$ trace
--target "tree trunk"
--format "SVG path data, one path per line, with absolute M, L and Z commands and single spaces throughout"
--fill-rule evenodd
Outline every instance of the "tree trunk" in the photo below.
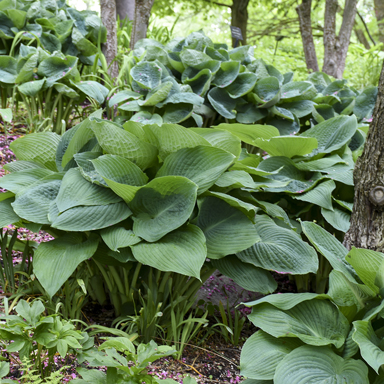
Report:
M 326 0 L 326 4 L 324 20 L 324 59 L 323 72 L 324 72 L 336 78 L 342 78 L 345 67 L 345 63 L 353 27 L 356 15 L 356 10 L 357 0 L 346 0 L 341 28 L 338 36 L 336 36 L 336 14 L 338 7 L 338 0 Z
M 107 63 L 109 66 L 109 75 L 113 78 L 118 77 L 118 65 L 116 61 L 112 62 L 117 54 L 117 42 L 116 19 L 116 5 L 115 0 L 100 0 L 101 16 L 102 21 L 107 30 L 107 40 L 105 44 L 103 44 L 103 52 L 105 56 Z
M 353 210 L 351 218 L 351 226 L 344 239 L 344 245 L 349 249 L 353 246 L 361 248 L 365 248 L 384 252 L 384 140 L 384 67 L 383 65 L 379 85 L 379 90 L 377 100 L 373 114 L 373 118 L 368 133 L 363 153 L 357 161 L 354 172 L 355 193 Z
M 311 10 L 312 0 L 303 0 L 302 2 L 296 9 L 299 19 L 300 29 L 307 68 L 309 72 L 315 72 L 319 71 L 319 68 L 316 53 L 313 37 L 312 31 L 311 18 Z
M 136 0 L 135 10 L 135 14 L 132 31 L 131 36 L 131 48 L 133 49 L 137 41 L 146 37 L 151 11 L 154 1 L 155 0 Z
M 133 20 L 135 15 L 135 0 L 116 0 L 116 12 L 120 19 L 121 20 L 128 18 L 129 20 Z
M 371 47 L 367 39 L 363 30 L 355 23 L 354 31 L 358 40 L 366 49 L 370 49 Z
M 243 39 L 242 44 L 245 45 L 247 44 L 247 30 L 248 16 L 248 12 L 247 8 L 250 0 L 233 0 L 233 3 L 231 7 L 231 25 L 240 28 L 242 33 Z M 236 41 L 235 39 L 232 39 L 232 46 L 234 46 Z
M 382 0 L 374 0 L 376 18 L 377 20 L 379 32 L 379 41 L 384 44 L 384 1 Z

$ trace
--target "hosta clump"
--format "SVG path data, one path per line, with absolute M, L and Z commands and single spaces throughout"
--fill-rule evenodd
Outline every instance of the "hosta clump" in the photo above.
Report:
M 247 289 L 266 293 L 273 292 L 277 285 L 268 271 L 304 275 L 318 271 L 318 256 L 315 249 L 302 240 L 300 224 L 290 219 L 308 211 L 302 208 L 294 214 L 288 210 L 290 202 L 297 200 L 317 209 L 324 208 L 329 217 L 338 217 L 349 206 L 344 194 L 345 185 L 351 184 L 353 161 L 348 144 L 357 131 L 356 117 L 341 116 L 325 121 L 299 136 L 280 136 L 276 127 L 261 125 L 222 125 L 212 129 L 188 128 L 173 124 L 145 125 L 130 121 L 123 126 L 101 119 L 98 112 L 61 136 L 51 133 L 40 133 L 28 135 L 10 144 L 18 159 L 4 167 L 12 173 L 1 178 L 0 186 L 10 191 L 1 196 L 0 212 L 9 224 L 24 226 L 33 223 L 52 234 L 56 239 L 40 245 L 35 253 L 34 262 L 35 275 L 50 295 L 55 293 L 81 262 L 92 257 L 103 265 L 114 259 L 122 265 L 139 262 L 164 271 L 170 271 L 199 278 L 201 269 L 208 256 L 215 266 Z M 266 160 L 241 148 L 242 141 L 248 145 L 263 148 L 271 155 Z
M 310 75 L 307 81 L 293 81 L 293 72 L 282 74 L 275 68 L 258 57 L 252 46 L 243 46 L 231 50 L 224 44 L 215 44 L 201 32 L 196 32 L 183 39 L 176 39 L 164 46 L 155 40 L 147 39 L 139 40 L 131 54 L 131 68 L 129 74 L 129 83 L 133 91 L 122 91 L 109 100 L 109 107 L 118 104 L 120 112 L 135 121 L 151 123 L 182 123 L 188 126 L 209 126 L 225 120 L 247 124 L 255 123 L 272 125 L 278 128 L 281 134 L 294 134 L 309 128 L 311 119 L 315 124 L 338 115 L 356 114 L 359 121 L 370 118 L 377 94 L 377 87 L 372 87 L 360 92 L 347 86 L 346 80 L 332 81 L 326 74 L 318 73 Z
M 39 1 L 15 0 L 5 0 L 0 2 L 0 33 L 1 37 L 0 46 L 0 55 L 12 55 L 19 54 L 20 42 L 30 46 L 41 46 L 48 52 L 60 51 L 67 55 L 79 57 L 84 64 L 92 65 L 94 61 L 94 56 L 98 51 L 97 45 L 99 40 L 102 43 L 106 41 L 106 29 L 95 11 L 79 11 L 66 5 L 64 0 L 43 0 Z
M 91 98 L 101 105 L 108 93 L 108 89 L 96 81 L 82 81 L 77 67 L 78 63 L 78 57 L 66 55 L 59 51 L 50 53 L 40 47 L 28 46 L 21 44 L 17 59 L 10 56 L 0 56 L 0 87 L 3 91 L 1 96 L 6 98 L 8 89 L 16 87 L 17 93 L 13 95 L 17 100 L 21 100 L 25 103 L 29 117 L 30 129 L 36 131 L 52 126 L 54 131 L 59 132 L 64 131 L 75 103 L 82 103 L 86 97 Z
M 328 293 L 320 295 L 311 293 L 271 295 L 246 305 L 253 308 L 249 318 L 260 330 L 248 339 L 243 348 L 241 358 L 241 373 L 247 377 L 267 383 L 284 384 L 296 384 L 306 382 L 319 382 L 368 383 L 379 384 L 384 382 L 384 373 L 381 367 L 384 363 L 384 330 L 383 326 L 384 290 L 384 254 L 370 250 L 353 248 L 350 252 L 330 234 L 313 222 L 302 222 L 302 229 L 313 245 L 330 263 L 334 269 L 331 273 Z

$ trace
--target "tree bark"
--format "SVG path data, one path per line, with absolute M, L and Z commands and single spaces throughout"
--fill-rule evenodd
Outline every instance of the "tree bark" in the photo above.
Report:
M 344 244 L 349 250 L 352 246 L 384 252 L 384 187 L 384 65 L 380 77 L 378 96 L 373 114 L 373 118 L 369 129 L 363 153 L 357 161 L 354 172 L 355 193 L 353 210 L 351 218 L 351 226 L 344 239 Z
M 345 63 L 355 18 L 356 16 L 356 10 L 357 0 L 346 0 L 341 28 L 338 36 L 336 36 L 336 14 L 338 7 L 338 0 L 326 0 L 326 4 L 324 20 L 324 59 L 323 72 L 335 77 L 336 78 L 342 78 L 345 67 Z
M 247 44 L 247 32 L 248 16 L 248 12 L 247 8 L 250 0 L 233 0 L 233 3 L 231 7 L 231 25 L 240 28 L 242 33 L 243 39 L 242 44 L 245 45 Z M 235 39 L 232 39 L 232 46 L 234 46 L 236 41 Z
M 374 0 L 375 10 L 376 17 L 378 25 L 379 33 L 379 41 L 382 43 L 384 43 L 384 4 L 383 0 Z
M 120 19 L 121 20 L 128 18 L 129 20 L 133 20 L 135 15 L 135 0 L 116 0 L 116 12 Z
M 154 1 L 155 0 L 135 0 L 135 14 L 132 31 L 131 36 L 131 48 L 133 49 L 137 41 L 146 37 L 151 11 Z
M 316 51 L 313 38 L 311 20 L 311 12 L 312 0 L 303 0 L 302 2 L 296 9 L 299 19 L 300 29 L 307 68 L 309 72 L 315 72 L 319 71 L 319 68 L 317 58 Z
M 358 40 L 366 49 L 370 49 L 371 47 L 367 39 L 363 30 L 355 23 L 354 31 L 356 36 Z
M 107 30 L 107 41 L 103 45 L 103 52 L 105 56 L 107 63 L 109 67 L 109 75 L 113 78 L 118 77 L 118 63 L 115 61 L 113 61 L 117 54 L 117 41 L 116 18 L 116 5 L 115 0 L 100 0 L 101 16 L 102 21 Z

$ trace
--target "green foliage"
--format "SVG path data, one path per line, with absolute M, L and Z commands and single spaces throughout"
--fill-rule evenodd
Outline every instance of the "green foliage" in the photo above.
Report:
M 30 46 L 40 46 L 50 53 L 61 51 L 64 55 L 77 56 L 85 65 L 93 65 L 94 57 L 98 50 L 97 45 L 106 41 L 106 30 L 96 12 L 90 11 L 79 11 L 66 5 L 65 1 L 60 0 L 46 1 L 25 1 L 5 0 L 0 3 L 1 28 L 0 33 L 0 54 L 14 56 L 19 53 L 23 44 Z
M 370 250 L 354 248 L 349 252 L 330 234 L 314 223 L 304 222 L 302 226 L 310 241 L 323 256 L 327 258 L 334 268 L 330 275 L 329 289 L 327 295 L 320 295 L 311 293 L 271 295 L 246 305 L 253 308 L 249 318 L 260 330 L 248 339 L 244 346 L 241 357 L 241 372 L 247 377 L 258 380 L 271 380 L 275 383 L 298 383 L 309 378 L 315 382 L 325 379 L 336 380 L 342 376 L 345 383 L 379 383 L 382 379 L 381 367 L 384 362 L 382 317 L 383 299 L 383 276 L 384 254 Z
M 64 358 L 68 352 L 75 353 L 77 349 L 87 348 L 89 343 L 89 336 L 76 330 L 72 321 L 62 320 L 58 315 L 42 316 L 45 308 L 41 301 L 37 300 L 30 304 L 21 299 L 15 308 L 17 315 L 4 315 L 0 316 L 5 322 L 0 325 L 0 330 L 1 340 L 4 345 L 5 349 L 8 353 L 18 352 L 21 361 L 26 358 L 30 361 L 34 360 L 34 369 L 38 371 L 42 378 L 49 376 L 55 354 L 58 353 Z M 5 307 L 6 313 L 8 313 L 8 306 L 6 298 Z M 47 362 L 46 366 L 42 363 Z
M 157 41 L 150 39 L 144 39 L 138 42 L 130 55 L 129 84 L 134 92 L 125 91 L 118 93 L 109 100 L 109 107 L 118 105 L 119 112 L 128 119 L 146 124 L 182 123 L 187 126 L 207 126 L 226 121 L 248 124 L 257 123 L 275 126 L 282 135 L 294 134 L 308 128 L 311 119 L 318 123 L 334 116 L 356 114 L 360 122 L 370 118 L 378 90 L 372 87 L 360 92 L 346 85 L 346 80 L 332 81 L 326 74 L 320 73 L 311 74 L 306 81 L 293 81 L 293 72 L 282 74 L 273 66 L 254 56 L 254 47 L 244 46 L 229 50 L 225 44 L 215 44 L 201 32 L 196 32 L 183 39 L 174 39 L 165 46 Z

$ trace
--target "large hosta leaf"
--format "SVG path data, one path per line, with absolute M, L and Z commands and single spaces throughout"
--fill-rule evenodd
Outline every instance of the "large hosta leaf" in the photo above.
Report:
M 184 177 L 176 176 L 165 176 L 154 179 L 138 191 L 129 206 L 133 213 L 133 219 L 134 221 L 133 230 L 135 234 L 149 242 L 155 242 L 168 233 L 182 226 L 189 218 L 195 206 L 197 193 L 197 185 L 191 181 Z
M 313 299 L 315 300 L 305 301 L 288 310 L 283 311 L 270 304 L 265 302 L 254 306 L 252 312 L 248 317 L 253 324 L 274 337 L 297 337 L 305 343 L 318 346 L 329 345 L 333 344 L 336 348 L 340 348 L 344 343 L 349 331 L 350 326 L 348 321 L 345 317 L 334 304 L 326 300 Z
M 11 203 L 15 200 L 12 198 L 7 198 L 9 199 L 0 200 L 0 228 L 2 228 L 20 221 L 20 217 L 15 213 L 11 205 Z
M 41 133 L 35 133 L 24 136 L 12 142 L 10 146 L 11 149 L 19 160 L 33 161 L 41 164 L 53 171 L 57 171 L 55 157 L 56 159 L 56 149 L 60 141 L 60 136 L 51 132 L 43 132 Z
M 52 227 L 67 231 L 80 231 L 82 232 L 100 229 L 108 227 L 118 223 L 124 220 L 132 214 L 125 202 L 117 203 L 99 206 L 100 205 L 92 206 L 78 206 L 67 210 L 61 214 L 52 218 Z
M 169 155 L 165 160 L 163 165 L 158 172 L 156 177 L 167 176 L 183 176 L 189 179 L 198 185 L 198 195 L 204 192 L 213 185 L 223 172 L 227 170 L 232 163 L 235 157 L 229 153 L 223 150 L 217 148 L 204 146 L 198 146 L 193 148 L 184 148 Z
M 91 183 L 84 179 L 78 168 L 72 168 L 64 175 L 60 189 L 56 199 L 56 203 L 60 213 L 70 208 L 77 206 L 105 205 L 119 202 L 122 199 L 111 190 Z
M 171 271 L 200 279 L 200 271 L 206 257 L 206 248 L 204 235 L 200 229 L 193 225 L 187 225 L 176 230 L 168 234 L 155 243 L 148 243 L 142 242 L 131 247 L 135 258 L 140 262 L 144 264 L 149 265 L 162 271 Z
M 259 238 L 251 247 L 236 254 L 243 261 L 264 269 L 273 270 L 281 273 L 304 274 L 311 272 L 316 273 L 318 266 L 318 258 L 315 250 L 297 236 L 292 230 L 283 228 L 274 223 L 272 219 L 265 215 L 256 215 L 255 226 Z
M 350 214 L 344 211 L 337 208 L 333 208 L 333 211 L 322 208 L 321 212 L 326 221 L 330 224 L 336 229 L 343 232 L 347 232 L 350 226 Z
M 303 222 L 302 225 L 303 232 L 319 253 L 321 253 L 329 262 L 335 270 L 340 272 L 345 275 L 350 282 L 356 283 L 355 273 L 348 263 L 345 261 L 348 251 L 335 237 L 318 225 L 312 222 Z
M 87 96 L 97 101 L 98 104 L 102 104 L 107 96 L 109 92 L 107 88 L 98 82 L 94 81 L 92 81 L 86 80 L 88 81 L 83 81 L 79 83 L 71 82 L 75 87 L 81 91 Z
M 243 250 L 249 247 L 259 239 L 253 224 L 241 211 L 231 206 L 224 201 L 220 199 L 212 197 L 206 197 L 200 207 L 197 224 L 203 231 L 207 240 L 208 257 L 214 259 L 218 259 L 223 257 Z
M 107 228 L 103 229 L 100 233 L 104 241 L 111 250 L 119 252 L 118 248 L 124 248 L 138 243 L 142 240 L 134 234 L 132 230 L 127 230 L 122 227 L 113 226 L 112 228 Z
M 306 138 L 298 136 L 280 136 L 278 137 L 274 137 L 268 140 L 262 139 L 255 139 L 254 145 L 262 149 L 272 156 L 285 156 L 289 158 L 296 156 L 302 156 L 311 153 L 318 145 L 316 138 Z
M 332 198 L 332 192 L 336 187 L 336 186 L 333 180 L 331 180 L 319 184 L 311 190 L 301 195 L 295 196 L 291 196 L 298 200 L 305 201 L 317 205 L 321 207 L 333 211 Z
M 268 379 L 273 379 L 277 365 L 282 361 L 285 356 L 298 347 L 304 344 L 299 340 L 291 338 L 276 338 L 260 330 L 247 339 L 242 349 L 240 359 L 240 364 L 241 374 L 249 378 L 265 380 Z
M 317 93 L 316 89 L 311 82 L 305 81 L 298 82 L 291 82 L 283 85 L 281 89 L 281 99 L 285 101 L 294 101 L 307 100 L 311 100 L 315 97 Z
M 74 234 L 67 234 L 62 237 L 45 243 L 41 243 L 35 252 L 33 265 L 35 274 L 41 284 L 46 290 L 51 298 L 68 279 L 82 261 L 89 259 L 96 251 L 99 240 L 98 236 L 93 234 L 84 242 L 81 234 L 76 233 Z
M 14 84 L 16 81 L 16 77 L 18 73 L 17 68 L 17 62 L 15 58 L 8 56 L 0 56 L 0 82 L 7 84 Z
M 99 143 L 106 152 L 126 158 L 137 164 L 140 168 L 145 169 L 153 164 L 157 157 L 157 148 L 150 144 L 139 139 L 134 135 L 118 126 L 113 123 L 95 118 L 91 118 L 91 128 L 96 136 Z
M 249 291 L 258 292 L 265 294 L 272 293 L 277 288 L 277 284 L 270 273 L 260 268 L 254 267 L 253 265 L 241 262 L 235 255 L 231 255 L 218 260 L 212 260 L 212 265 L 225 275 L 232 279 L 243 288 Z
M 208 94 L 208 98 L 211 104 L 216 111 L 222 116 L 228 119 L 234 119 L 236 116 L 236 110 L 235 112 L 236 104 L 236 100 L 230 97 L 227 92 L 223 89 L 217 87 L 212 89 Z
M 219 71 L 216 73 L 214 78 L 212 82 L 213 85 L 215 85 L 220 88 L 224 88 L 234 82 L 237 77 L 239 73 L 240 67 L 240 63 L 237 61 L 225 61 L 221 63 Z
M 301 136 L 308 137 L 313 137 L 317 139 L 318 143 L 318 148 L 311 153 L 315 155 L 318 153 L 329 153 L 340 148 L 345 144 L 348 143 L 355 133 L 357 128 L 357 121 L 355 116 L 337 116 L 323 122 L 304 132 Z
M 271 107 L 277 103 L 280 99 L 280 85 L 278 79 L 275 77 L 271 76 L 262 79 L 257 82 L 254 88 L 253 93 L 250 94 L 252 100 L 258 104 L 263 108 L 267 108 Z
M 233 81 L 230 85 L 225 88 L 230 97 L 236 99 L 245 95 L 251 91 L 254 87 L 256 83 L 257 77 L 254 73 L 246 72 L 239 74 L 235 81 Z
M 289 384 L 320 383 L 329 384 L 333 383 L 354 384 L 369 384 L 368 375 L 368 368 L 361 360 L 345 359 L 337 355 L 329 347 L 321 347 L 303 346 L 296 349 L 289 354 L 281 361 L 277 367 L 274 379 L 274 384 Z
M 161 80 L 161 76 L 162 72 L 160 66 L 153 62 L 147 62 L 143 61 L 138 64 L 131 69 L 130 74 L 133 79 L 144 89 L 153 89 L 159 85 Z

